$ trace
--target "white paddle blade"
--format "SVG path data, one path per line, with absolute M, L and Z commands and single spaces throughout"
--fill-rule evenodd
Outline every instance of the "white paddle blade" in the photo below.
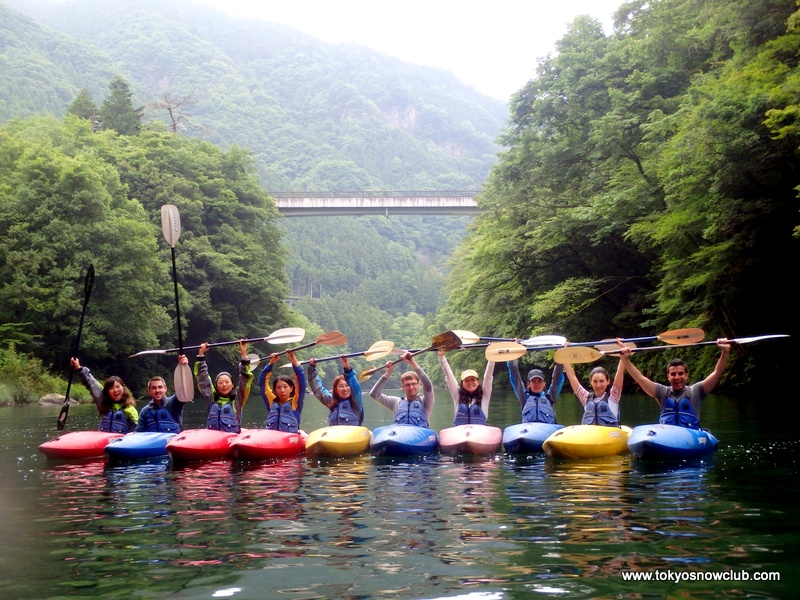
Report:
M 276 331 L 271 334 L 264 340 L 271 344 L 281 344 L 301 342 L 305 335 L 305 330 L 302 328 L 285 328 Z
M 194 393 L 194 381 L 192 371 L 188 364 L 178 364 L 174 373 L 174 384 L 176 395 L 179 401 L 184 403 L 193 401 Z
M 170 204 L 166 204 L 161 207 L 161 213 L 162 229 L 166 240 L 173 249 L 181 234 L 181 227 L 180 216 L 177 207 Z
M 534 348 L 538 346 L 560 346 L 567 342 L 567 338 L 562 336 L 554 335 L 543 335 L 521 340 L 520 343 L 529 348 Z
M 479 342 L 481 338 L 476 334 L 470 331 L 464 330 L 452 330 L 461 340 L 463 344 L 473 344 Z

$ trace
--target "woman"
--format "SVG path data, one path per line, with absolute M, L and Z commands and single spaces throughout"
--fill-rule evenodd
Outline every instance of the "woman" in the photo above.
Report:
M 454 403 L 454 426 L 469 424 L 487 425 L 495 362 L 488 361 L 485 370 L 482 385 L 479 380 L 477 372 L 471 369 L 463 371 L 458 385 L 443 351 L 439 351 L 438 356 L 445 377 L 445 381 Z
M 268 384 L 274 364 L 279 360 L 279 354 L 273 353 L 268 363 L 259 375 L 259 385 L 262 392 L 262 397 L 269 413 L 264 427 L 270 429 L 291 432 L 299 432 L 306 385 L 305 376 L 293 352 L 287 352 L 294 370 L 294 378 L 283 375 L 276 377 L 270 388 Z
M 589 392 L 581 385 L 571 364 L 565 362 L 564 369 L 574 392 L 584 407 L 584 412 L 581 423 L 586 424 L 613 427 L 620 427 L 619 407 L 624 379 L 625 370 L 620 362 L 612 385 L 608 371 L 602 367 L 594 367 L 590 373 L 589 380 L 593 391 Z
M 121 378 L 114 376 L 109 377 L 104 383 L 102 389 L 87 367 L 81 367 L 78 358 L 73 357 L 70 362 L 72 367 L 79 373 L 85 386 L 89 391 L 93 398 L 101 416 L 99 431 L 118 433 L 127 433 L 134 430 L 138 421 L 138 415 L 135 399 L 125 385 Z
M 329 409 L 328 422 L 330 426 L 339 425 L 361 425 L 364 418 L 364 410 L 362 398 L 362 389 L 353 368 L 349 366 L 348 357 L 342 357 L 343 373 L 334 378 L 331 391 L 326 390 L 323 385 L 316 368 L 316 360 L 310 359 L 308 369 L 308 379 L 311 391 L 319 401 Z
M 236 433 L 241 432 L 241 421 L 242 411 L 249 395 L 253 375 L 250 371 L 250 361 L 246 353 L 246 343 L 240 340 L 239 343 L 241 359 L 239 366 L 239 385 L 237 390 L 230 373 L 222 372 L 217 375 L 213 384 L 209 376 L 205 355 L 208 349 L 207 343 L 201 344 L 194 370 L 201 395 L 207 400 L 207 429 L 211 429 Z

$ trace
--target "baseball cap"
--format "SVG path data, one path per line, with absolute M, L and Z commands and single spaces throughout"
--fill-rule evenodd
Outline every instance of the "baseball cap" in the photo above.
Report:
M 471 377 L 478 378 L 478 375 L 476 371 L 471 369 L 467 369 L 462 372 L 460 378 L 463 382 L 466 378 Z
M 533 369 L 528 372 L 528 382 L 532 379 L 537 378 L 542 379 L 540 380 L 545 381 L 545 377 L 543 371 L 539 369 Z

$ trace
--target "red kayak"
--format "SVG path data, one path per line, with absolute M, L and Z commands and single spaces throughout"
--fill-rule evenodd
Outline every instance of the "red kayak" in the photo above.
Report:
M 184 431 L 171 439 L 166 446 L 167 452 L 173 460 L 208 460 L 228 458 L 232 455 L 230 443 L 238 434 L 230 432 L 208 429 L 195 429 Z
M 99 431 L 77 431 L 64 434 L 41 444 L 38 449 L 51 459 L 76 459 L 98 457 L 104 456 L 104 449 L 111 440 L 122 438 L 124 434 Z
M 305 446 L 308 435 L 305 431 L 295 433 L 264 429 L 245 430 L 231 440 L 232 457 L 244 460 L 258 460 L 287 457 L 296 455 L 305 451 Z
M 444 429 L 439 432 L 439 445 L 442 453 L 450 455 L 464 454 L 483 455 L 489 455 L 499 452 L 502 442 L 502 430 L 494 426 L 471 424 L 466 424 Z

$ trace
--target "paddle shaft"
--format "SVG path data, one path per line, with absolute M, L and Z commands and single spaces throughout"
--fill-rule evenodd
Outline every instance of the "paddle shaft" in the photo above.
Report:
M 75 355 L 78 354 L 86 310 L 93 286 L 94 278 L 94 267 L 90 263 L 85 279 L 83 305 L 77 334 L 75 344 Z M 68 415 L 71 385 L 74 372 L 74 369 L 70 366 L 67 385 L 65 401 L 57 420 L 57 429 L 63 431 Z

